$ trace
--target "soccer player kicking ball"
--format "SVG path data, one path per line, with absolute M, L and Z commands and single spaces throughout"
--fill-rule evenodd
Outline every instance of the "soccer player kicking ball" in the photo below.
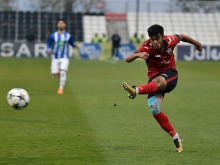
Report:
M 182 144 L 183 138 L 177 133 L 167 117 L 162 110 L 162 104 L 164 97 L 165 93 L 169 93 L 176 87 L 178 79 L 178 72 L 177 70 L 174 56 L 173 51 L 176 45 L 181 41 L 189 43 L 195 45 L 198 51 L 201 52 L 202 50 L 202 44 L 188 36 L 183 34 L 168 35 L 164 35 L 164 31 L 163 27 L 157 24 L 154 24 L 148 28 L 149 39 L 144 42 L 136 51 L 128 55 L 125 60 L 128 63 L 133 61 L 138 58 L 144 59 L 148 68 L 148 76 L 149 80 L 147 84 L 145 84 L 138 86 L 130 86 L 124 82 L 122 84 L 124 89 L 129 92 L 129 98 L 134 99 L 137 94 L 143 95 L 144 94 L 148 94 L 148 105 L 152 114 L 156 120 L 165 131 L 173 138 L 177 153 L 178 152 L 182 152 L 183 148 Z
M 69 43 L 72 47 L 77 48 L 79 47 L 74 43 L 74 42 L 71 34 L 65 31 L 66 25 L 65 21 L 63 19 L 59 19 L 57 22 L 57 26 L 58 30 L 52 34 L 49 38 L 47 42 L 47 51 L 48 55 L 52 55 L 51 69 L 51 73 L 55 79 L 60 77 L 60 85 L 58 90 L 58 94 L 63 94 L 64 91 L 63 91 L 66 81 L 66 73 L 68 69 L 69 63 L 69 53 L 68 49 Z M 53 53 L 50 47 L 54 43 Z

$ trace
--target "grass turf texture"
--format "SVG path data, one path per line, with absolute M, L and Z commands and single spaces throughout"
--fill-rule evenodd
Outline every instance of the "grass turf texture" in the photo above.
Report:
M 0 126 L 1 130 L 0 143 L 0 165 L 19 165 L 23 164 L 40 165 L 44 164 L 63 165 L 117 165 L 148 165 L 194 164 L 204 165 L 208 164 L 217 165 L 220 161 L 219 153 L 220 121 L 219 86 L 220 78 L 219 73 L 220 67 L 219 62 L 178 62 L 179 80 L 177 87 L 172 93 L 166 95 L 162 108 L 176 129 L 184 138 L 184 153 L 176 153 L 172 139 L 157 124 L 147 107 L 146 96 L 139 96 L 134 100 L 128 99 L 127 94 L 122 88 L 121 84 L 124 80 L 129 84 L 139 85 L 147 82 L 145 62 L 138 61 L 128 64 L 122 61 L 105 61 L 71 60 L 64 94 L 58 96 L 57 91 L 60 80 L 51 78 L 50 71 L 50 59 L 10 59 L 0 58 L 0 75 L 1 79 L 0 88 Z M 13 87 L 20 87 L 26 89 L 30 95 L 30 105 L 25 109 L 18 112 L 7 105 L 6 98 L 7 92 Z

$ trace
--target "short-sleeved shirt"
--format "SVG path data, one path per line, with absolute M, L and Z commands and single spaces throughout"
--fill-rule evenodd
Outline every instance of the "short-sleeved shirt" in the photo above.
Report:
M 180 42 L 179 37 L 178 35 L 169 35 L 164 37 L 164 45 L 165 45 L 164 49 L 160 50 L 155 49 L 152 44 L 151 45 L 150 39 L 146 40 L 136 51 L 136 53 L 141 52 L 147 52 L 149 55 L 148 60 L 147 58 L 146 63 L 148 67 L 148 77 L 150 78 L 157 74 L 165 71 L 169 69 L 176 69 L 176 66 L 175 57 L 173 53 L 173 51 L 177 44 Z

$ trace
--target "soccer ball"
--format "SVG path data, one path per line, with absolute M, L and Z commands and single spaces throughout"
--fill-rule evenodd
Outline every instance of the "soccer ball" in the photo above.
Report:
M 28 107 L 28 104 L 30 100 L 30 99 L 29 95 L 27 91 L 21 88 L 14 88 L 12 89 L 8 92 L 7 97 L 8 104 L 12 107 L 17 110 L 20 110 L 26 107 L 27 105 Z

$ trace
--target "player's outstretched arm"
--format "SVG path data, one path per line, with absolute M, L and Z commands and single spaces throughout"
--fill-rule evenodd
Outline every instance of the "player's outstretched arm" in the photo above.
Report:
M 47 46 L 46 44 L 47 50 L 47 54 L 50 55 L 52 54 L 52 51 L 50 47 L 53 42 L 54 44 L 54 34 L 52 34 L 49 38 L 47 42 Z
M 70 35 L 69 44 L 74 48 L 79 49 L 78 45 L 74 42 L 72 35 Z
M 201 52 L 202 50 L 202 44 L 196 40 L 184 34 L 179 34 L 180 40 L 181 41 L 189 43 L 195 45 L 198 51 Z
M 139 53 L 135 52 L 130 54 L 126 57 L 125 61 L 129 63 L 130 62 L 134 61 L 135 59 L 140 58 L 144 60 L 148 59 L 149 54 L 146 52 L 137 52 Z

